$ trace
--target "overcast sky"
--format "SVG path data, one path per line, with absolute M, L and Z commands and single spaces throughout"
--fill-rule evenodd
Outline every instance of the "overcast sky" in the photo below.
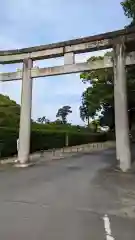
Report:
M 1 1 L 0 12 L 0 49 L 9 49 L 25 47 L 50 43 L 86 36 L 88 36 L 104 32 L 116 30 L 123 27 L 127 24 L 127 20 L 120 5 L 121 0 L 44 0 L 6 0 Z M 32 116 L 35 119 L 41 116 L 45 116 L 51 120 L 55 120 L 57 109 L 64 105 L 71 105 L 73 113 L 68 117 L 69 121 L 75 124 L 80 124 L 82 123 L 79 117 L 79 108 L 81 100 L 81 95 L 86 87 L 79 79 L 79 74 L 74 74 L 70 75 L 35 79 L 33 86 L 33 93 Z M 0 92 L 9 96 L 20 104 L 21 96 L 21 81 L 15 82 L 16 81 L 8 83 L 0 83 Z M 63 59 L 53 59 L 55 60 L 50 60 L 35 62 L 39 66 L 51 66 L 63 64 Z M 12 65 L 1 66 L 0 71 L 13 71 L 21 65 L 14 64 Z M 77 61 L 85 61 L 91 54 L 84 54 L 77 57 Z

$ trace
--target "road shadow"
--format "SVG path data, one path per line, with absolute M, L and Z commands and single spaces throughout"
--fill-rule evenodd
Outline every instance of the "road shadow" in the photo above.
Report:
M 124 173 L 117 169 L 116 164 L 116 154 L 115 149 L 109 149 L 111 150 L 106 150 L 102 156 L 102 161 L 106 163 L 110 162 L 109 163 L 106 167 L 99 170 L 94 178 L 93 178 L 92 182 L 93 188 L 92 186 L 93 192 L 92 191 L 93 196 L 93 200 L 94 208 L 97 209 L 103 209 L 109 214 L 125 217 L 125 216 L 131 218 L 135 218 L 135 171 L 130 171 L 126 173 Z M 131 155 L 134 156 L 135 152 L 134 150 Z

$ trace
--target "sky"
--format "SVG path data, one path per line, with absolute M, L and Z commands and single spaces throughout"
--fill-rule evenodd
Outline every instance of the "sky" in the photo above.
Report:
M 82 37 L 89 36 L 109 31 L 117 30 L 124 27 L 128 22 L 127 18 L 124 15 L 123 10 L 120 4 L 121 0 L 44 0 L 5 0 L 1 2 L 0 25 L 0 49 L 10 49 L 26 47 L 37 45 L 46 44 Z M 72 74 L 68 75 L 58 76 L 53 77 L 39 78 L 33 80 L 32 118 L 37 119 L 38 117 L 45 116 L 52 121 L 56 119 L 57 110 L 64 105 L 70 105 L 72 109 L 72 114 L 69 115 L 68 120 L 69 121 L 74 124 L 82 124 L 79 113 L 79 107 L 81 103 L 81 95 L 88 85 L 83 84 L 78 74 Z M 9 83 L 0 83 L 0 93 L 7 95 L 18 103 L 21 101 L 21 81 L 13 81 Z M 52 59 L 41 61 L 37 61 L 36 65 L 40 67 L 53 66 L 63 64 L 63 58 L 58 59 Z M 11 65 L 0 65 L 0 72 L 14 71 L 18 68 L 22 67 L 22 64 L 13 64 Z M 100 52 L 83 54 L 76 56 L 76 61 L 81 62 L 86 61 L 91 55 L 103 55 L 104 51 Z

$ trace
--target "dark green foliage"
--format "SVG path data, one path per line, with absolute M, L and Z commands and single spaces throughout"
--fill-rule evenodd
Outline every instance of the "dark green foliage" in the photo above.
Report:
M 60 117 L 62 121 L 63 124 L 66 124 L 67 122 L 67 117 L 69 113 L 72 113 L 71 107 L 69 106 L 63 106 L 63 107 L 59 109 L 56 115 L 56 117 L 60 118 L 58 117 Z
M 10 128 L 2 127 L 0 129 L 0 147 L 1 157 L 4 157 L 11 156 L 15 155 L 17 150 L 16 149 L 16 141 L 18 137 L 18 131 L 19 130 Z
M 38 117 L 37 122 L 42 124 L 45 123 L 50 123 L 50 121 L 44 116 L 39 118 Z
M 31 135 L 31 153 L 37 151 L 51 149 L 56 148 L 60 148 L 65 146 L 65 139 L 67 132 L 63 131 L 59 131 L 53 130 L 54 131 L 48 130 L 32 130 Z M 6 157 L 15 155 L 17 153 L 16 146 L 16 141 L 18 137 L 18 130 L 16 129 L 7 128 L 1 127 L 0 130 L 0 143 L 1 157 Z M 69 146 L 73 146 L 83 144 L 97 142 L 102 142 L 108 140 L 108 133 L 90 133 L 72 132 L 68 132 L 69 140 Z
M 45 116 L 41 117 L 43 118 L 38 119 L 40 123 L 35 123 L 37 122 L 32 121 L 31 141 L 31 145 L 30 149 L 31 153 L 36 151 L 45 150 L 64 147 L 66 143 L 66 136 L 68 135 L 69 142 L 69 146 L 88 143 L 93 142 L 105 141 L 107 139 L 107 135 L 103 133 L 104 134 L 93 134 L 88 128 L 80 126 L 72 125 L 66 122 L 66 117 L 65 119 L 61 117 L 62 121 L 58 120 L 51 122 L 47 120 Z M 12 156 L 17 154 L 17 140 L 19 136 L 19 124 L 20 110 L 20 106 L 13 101 L 8 97 L 1 94 L 0 97 L 0 153 L 1 157 L 5 157 Z M 65 118 L 71 111 L 71 109 L 69 106 L 64 106 L 63 109 Z
M 83 121 L 84 120 L 90 118 L 96 119 L 94 118 L 97 117 L 97 113 L 101 112 L 100 113 L 99 119 L 100 121 L 100 125 L 104 127 L 105 126 L 109 126 L 110 130 L 114 130 L 115 126 L 114 113 L 114 82 L 113 69 L 101 69 L 97 70 L 94 70 L 90 72 L 86 72 L 81 74 L 80 77 L 84 83 L 89 81 L 90 85 L 83 93 L 82 96 L 82 105 L 80 109 L 80 115 Z M 128 103 L 129 123 L 130 130 L 135 121 L 135 99 L 134 95 L 135 91 L 135 66 L 131 66 L 127 68 L 127 91 Z M 104 54 L 107 55 L 112 56 L 113 52 L 111 52 Z M 99 57 L 94 57 L 94 61 L 99 59 Z M 90 59 L 87 61 L 91 61 L 91 57 Z
M 40 130 L 33 130 L 31 134 L 31 152 L 39 151 L 42 150 L 46 150 L 54 148 L 59 148 L 64 146 L 65 142 L 65 133 L 63 132 L 54 131 Z
M 70 133 L 69 136 L 69 146 L 72 146 L 84 144 L 98 142 L 103 142 L 108 140 L 108 134 L 106 133 L 94 133 L 96 134 L 92 133 L 88 134 L 84 133 Z
M 132 19 L 131 25 L 135 25 L 135 0 L 126 0 L 121 3 L 121 4 L 123 8 L 124 12 L 127 17 Z
M 95 118 L 99 112 L 103 115 L 100 116 L 100 125 L 103 126 L 107 126 L 112 130 L 114 130 L 115 125 L 114 118 L 114 98 L 113 91 L 114 87 L 113 74 L 113 70 L 111 69 L 102 69 L 98 70 L 94 70 L 90 72 L 86 72 L 81 74 L 80 77 L 84 83 L 89 81 L 90 85 L 84 92 L 82 96 L 82 104 L 80 108 L 80 116 L 82 120 L 87 120 L 87 122 L 89 118 Z M 131 65 L 131 67 L 127 69 L 127 88 L 128 102 L 129 124 L 129 128 L 131 129 L 131 125 L 135 123 L 135 99 L 134 95 L 135 91 L 135 67 Z M 121 2 L 124 12 L 127 17 L 131 19 L 131 23 L 128 27 L 135 25 L 135 0 L 126 0 Z M 104 58 L 100 56 L 98 57 L 91 57 L 91 58 L 87 60 L 91 62 L 102 59 Z M 113 57 L 113 52 L 109 52 L 104 55 L 109 55 L 107 56 Z
M 20 116 L 20 107 L 15 101 L 11 100 L 8 96 L 3 96 L 5 95 L 0 94 L 0 126 L 16 127 L 19 126 Z

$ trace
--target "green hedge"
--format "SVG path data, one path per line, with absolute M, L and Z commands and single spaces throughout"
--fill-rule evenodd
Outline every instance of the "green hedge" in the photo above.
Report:
M 45 130 L 35 130 L 35 129 L 31 131 L 31 150 L 30 148 L 31 153 L 37 151 L 50 149 L 55 148 L 60 148 L 65 146 L 65 141 L 67 132 L 63 131 Z M 15 155 L 17 153 L 16 144 L 17 139 L 19 134 L 17 129 L 7 128 L 0 128 L 0 149 L 1 157 L 6 157 Z M 69 140 L 69 146 L 71 146 L 89 143 L 96 142 L 101 142 L 105 141 L 109 138 L 107 133 L 89 133 L 71 132 L 71 130 L 68 134 Z
M 16 141 L 18 137 L 18 131 L 16 129 L 4 128 L 0 128 L 0 153 L 1 157 L 14 156 L 12 155 L 16 154 Z
M 37 130 L 33 130 L 31 133 L 31 152 L 33 152 L 41 150 L 45 150 L 53 148 L 59 148 L 64 146 L 65 144 L 65 132 L 59 131 L 51 131 L 43 130 L 45 131 Z

